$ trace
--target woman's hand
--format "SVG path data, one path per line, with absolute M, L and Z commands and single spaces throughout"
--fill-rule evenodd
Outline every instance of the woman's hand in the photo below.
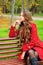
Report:
M 25 59 L 24 58 L 26 52 L 23 52 L 21 56 L 21 59 Z
M 21 22 L 20 20 L 16 20 L 16 21 L 19 25 Z

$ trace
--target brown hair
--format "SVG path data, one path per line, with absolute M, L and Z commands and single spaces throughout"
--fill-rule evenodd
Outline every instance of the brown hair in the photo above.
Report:
M 25 11 L 22 11 L 24 18 L 28 21 L 32 21 L 32 17 L 31 13 L 27 10 L 23 10 Z
M 23 15 L 22 15 L 25 19 L 25 21 L 22 21 L 20 27 L 21 25 L 20 29 L 19 33 L 20 31 L 20 43 L 28 42 L 27 41 L 29 42 L 31 37 L 30 38 L 31 34 L 31 27 L 29 22 L 28 21 L 32 22 L 30 21 L 32 21 L 32 17 L 30 12 L 26 10 L 25 12 L 25 10 L 20 13 L 23 13 Z M 23 27 L 21 32 L 21 29 L 22 25 L 24 28 Z M 22 32 L 23 32 L 23 33 L 22 34 Z M 22 45 L 23 44 L 21 44 L 21 45 Z

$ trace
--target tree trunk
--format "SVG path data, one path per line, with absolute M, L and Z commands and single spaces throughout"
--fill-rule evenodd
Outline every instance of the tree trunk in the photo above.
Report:
M 11 13 L 12 13 L 11 16 L 11 24 L 13 24 L 14 20 L 14 8 L 15 0 L 11 0 L 11 6 L 12 4 Z
M 2 0 L 2 12 L 5 13 L 6 11 L 6 4 L 5 0 Z
M 24 0 L 22 0 L 22 11 L 24 11 Z

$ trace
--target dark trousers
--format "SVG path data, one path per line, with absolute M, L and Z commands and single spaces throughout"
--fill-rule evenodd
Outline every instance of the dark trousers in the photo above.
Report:
M 30 65 L 27 63 L 30 61 L 30 64 L 33 65 L 38 65 L 38 61 L 41 59 L 39 57 L 35 57 L 31 59 L 30 57 L 30 60 L 28 60 L 27 59 L 29 55 L 28 50 L 25 54 L 25 57 L 24 58 L 26 62 L 26 65 Z M 35 52 L 34 49 L 33 51 Z

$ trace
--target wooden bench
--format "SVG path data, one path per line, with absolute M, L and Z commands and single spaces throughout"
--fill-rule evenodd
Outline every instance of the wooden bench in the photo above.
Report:
M 17 57 L 18 53 L 22 52 L 20 51 L 21 47 L 20 48 L 19 44 L 20 46 L 19 39 L 15 37 L 16 38 L 0 38 L 0 65 L 25 65 L 25 63 L 26 65 L 25 60 L 18 60 Z M 38 61 L 38 65 L 43 65 L 43 61 Z M 29 65 L 30 65 L 30 64 L 29 63 Z

